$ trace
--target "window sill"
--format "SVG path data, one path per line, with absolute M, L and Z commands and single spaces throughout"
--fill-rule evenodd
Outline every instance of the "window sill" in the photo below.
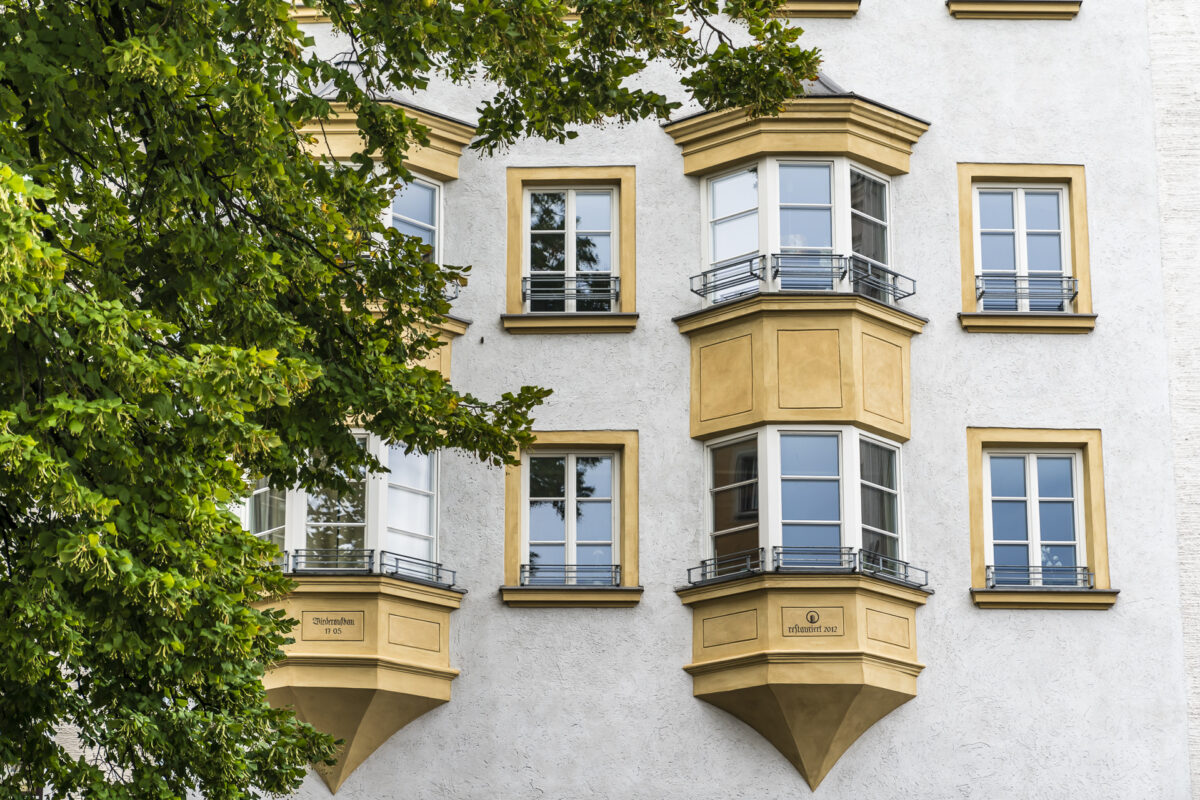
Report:
M 500 591 L 502 602 L 511 607 L 567 608 L 576 607 L 611 608 L 624 608 L 636 606 L 639 602 L 643 591 L 642 586 L 626 587 L 517 586 L 501 586 Z
M 515 334 L 572 333 L 628 333 L 635 329 L 639 314 L 635 313 L 609 312 L 587 313 L 537 312 L 518 314 L 502 314 L 501 319 L 503 327 L 509 332 Z
M 1115 604 L 1119 590 L 1106 589 L 1046 588 L 1021 588 L 989 589 L 971 588 L 973 602 L 978 608 L 1013 609 L 1066 609 L 1101 610 L 1109 608 Z
M 957 19 L 1007 19 L 1030 20 L 1071 20 L 1080 12 L 1082 0 L 949 0 L 946 4 L 950 14 Z
M 858 12 L 861 0 L 785 0 L 776 15 L 783 17 L 832 18 L 851 18 Z
M 1037 313 L 1025 312 L 963 312 L 958 315 L 961 326 L 965 331 L 975 333 L 1026 333 L 1079 334 L 1091 332 L 1095 327 L 1097 315 L 1092 314 Z

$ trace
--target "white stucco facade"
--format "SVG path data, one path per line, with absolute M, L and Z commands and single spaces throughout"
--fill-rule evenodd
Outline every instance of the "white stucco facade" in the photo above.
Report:
M 1184 664 L 1200 665 L 1200 645 L 1185 646 L 1185 613 L 1200 614 L 1200 593 L 1178 582 L 1191 571 L 1196 510 L 1176 500 L 1172 452 L 1179 461 L 1179 492 L 1194 491 L 1183 467 L 1200 459 L 1194 440 L 1196 364 L 1186 357 L 1194 337 L 1186 298 L 1163 287 L 1186 282 L 1195 233 L 1197 159 L 1186 152 L 1197 99 L 1182 57 L 1195 55 L 1200 11 L 1183 0 L 1089 0 L 1071 21 L 955 20 L 940 2 L 865 0 L 854 19 L 803 19 L 806 42 L 824 51 L 824 72 L 848 90 L 932 123 L 913 149 L 910 172 L 891 179 L 892 267 L 916 280 L 918 292 L 901 307 L 930 320 L 911 345 L 911 440 L 902 446 L 905 558 L 930 571 L 934 594 L 916 616 L 921 672 L 917 697 L 878 722 L 848 749 L 814 794 L 823 798 L 1189 798 L 1187 689 Z M 689 437 L 689 343 L 671 318 L 701 308 L 687 278 L 703 269 L 702 178 L 685 177 L 679 148 L 656 122 L 584 131 L 567 145 L 528 141 L 492 158 L 464 153 L 458 179 L 444 184 L 443 258 L 474 267 L 454 313 L 473 322 L 453 350 L 453 383 L 484 398 L 529 383 L 555 392 L 536 413 L 536 430 L 638 430 L 641 601 L 634 609 L 510 608 L 502 603 L 505 515 L 504 474 L 449 452 L 440 460 L 439 560 L 456 569 L 467 594 L 450 627 L 454 699 L 401 729 L 353 772 L 337 794 L 346 798 L 743 798 L 809 796 L 809 785 L 769 742 L 736 718 L 692 697 L 692 679 L 681 669 L 691 658 L 692 618 L 673 591 L 706 553 L 705 445 Z M 1102 430 L 1108 547 L 1116 605 L 1106 610 L 980 609 L 971 601 L 966 432 L 968 426 Z M 1084 165 L 1096 330 L 1084 335 L 966 333 L 962 328 L 957 171 L 960 162 Z M 637 177 L 637 328 L 629 334 L 514 335 L 504 330 L 507 167 L 634 165 Z M 471 87 L 439 87 L 413 100 L 425 108 L 470 121 L 477 95 Z M 324 799 L 329 789 L 311 774 L 297 796 Z M 317 24 L 318 47 L 335 47 Z

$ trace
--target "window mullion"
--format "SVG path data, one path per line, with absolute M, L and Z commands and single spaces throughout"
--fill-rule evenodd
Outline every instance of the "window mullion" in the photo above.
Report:
M 577 529 L 576 525 L 577 511 L 576 506 L 577 500 L 575 483 L 570 479 L 576 475 L 576 454 L 568 454 L 564 462 L 565 466 L 564 485 L 565 490 L 566 506 L 564 510 L 565 524 L 565 538 L 564 565 L 573 566 L 577 563 L 575 553 L 577 537 Z
M 1037 458 L 1036 454 L 1031 453 L 1026 455 L 1026 484 L 1027 528 L 1030 570 L 1041 567 L 1041 554 L 1040 523 L 1038 511 L 1039 496 L 1037 490 Z M 1039 585 L 1043 582 L 1039 572 L 1039 577 L 1035 582 L 1031 576 L 1030 585 Z
M 565 264 L 564 291 L 568 296 L 564 303 L 564 310 L 570 312 L 576 312 L 575 294 L 578 289 L 576 277 L 577 260 L 576 245 L 576 192 L 573 188 L 565 190 L 564 245 Z

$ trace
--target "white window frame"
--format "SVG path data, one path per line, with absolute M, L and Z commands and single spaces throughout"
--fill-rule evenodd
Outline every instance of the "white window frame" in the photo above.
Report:
M 999 191 L 1013 191 L 1014 197 L 1015 276 L 1018 281 L 1029 278 L 1028 253 L 1028 231 L 1025 198 L 1026 192 L 1041 193 L 1055 192 L 1058 196 L 1059 208 L 1060 261 L 1063 279 L 1074 278 L 1071 253 L 1070 196 L 1070 186 L 1065 183 L 1045 183 L 979 182 L 972 184 L 972 205 L 974 264 L 976 279 L 983 277 L 982 250 L 982 235 L 984 231 L 980 211 L 980 192 Z M 1019 299 L 1016 311 L 1020 313 L 1030 313 L 1029 298 Z M 1064 301 L 1064 312 L 1046 312 L 1036 311 L 1031 313 L 1073 313 L 1076 301 Z M 977 298 L 976 311 L 984 312 L 984 298 Z M 985 229 L 990 232 L 1001 229 Z
M 368 451 L 377 458 L 385 468 L 383 472 L 366 475 L 366 489 L 364 505 L 365 524 L 363 549 L 373 550 L 377 558 L 388 529 L 388 513 L 390 472 L 386 470 L 388 463 L 388 447 L 379 436 L 355 431 L 355 437 L 365 438 Z M 286 489 L 285 502 L 284 551 L 290 553 L 307 548 L 307 492 L 301 487 Z M 439 505 L 441 457 L 439 452 L 427 454 L 431 461 L 431 516 L 430 520 L 431 562 L 440 562 Z M 248 499 L 238 509 L 243 528 L 250 530 L 250 505 Z M 411 534 L 425 538 L 423 534 Z
M 705 559 L 715 556 L 713 545 L 714 522 L 712 505 L 713 479 L 711 451 L 716 447 L 756 437 L 758 450 L 759 546 L 764 548 L 764 557 L 770 562 L 774 547 L 781 547 L 783 516 L 782 506 L 781 437 L 787 434 L 837 434 L 839 441 L 839 496 L 842 534 L 840 546 L 860 550 L 862 545 L 861 469 L 858 442 L 863 439 L 890 449 L 896 454 L 897 498 L 898 560 L 907 560 L 907 540 L 905 519 L 903 447 L 898 443 L 851 426 L 778 424 L 764 426 L 712 439 L 705 444 Z M 853 480 L 853 491 L 848 491 L 847 480 Z
M 1074 545 L 1076 556 L 1076 568 L 1090 569 L 1087 559 L 1086 534 L 1083 499 L 1083 454 L 1081 450 L 1069 448 L 1006 448 L 990 447 L 983 450 L 983 508 L 985 551 L 985 566 L 995 567 L 992 503 L 991 457 L 1023 457 L 1025 462 L 1027 553 L 1029 567 L 1040 567 L 1042 545 L 1038 507 L 1041 497 L 1037 492 L 1035 463 L 1038 457 L 1070 457 L 1072 461 L 1073 514 L 1075 534 L 1074 542 L 1051 541 L 1045 543 L 1050 546 Z M 997 588 L 1037 588 L 1043 585 L 1041 579 L 1031 576 L 1028 584 L 1009 583 L 997 584 Z M 1002 545 L 1018 545 L 1020 540 L 1001 540 Z M 1075 585 L 1056 585 L 1056 588 L 1080 588 Z M 1060 501 L 1064 498 L 1046 498 Z
M 564 216 L 564 281 L 570 281 L 579 277 L 577 270 L 576 235 L 576 193 L 608 193 L 610 197 L 610 269 L 608 274 L 611 279 L 620 279 L 620 189 L 618 185 L 598 184 L 546 184 L 530 183 L 523 186 L 522 197 L 522 279 L 529 278 L 533 275 L 531 267 L 531 215 L 531 196 L 535 193 L 564 193 L 566 197 Z M 616 313 L 620 311 L 620 296 L 609 299 L 610 308 L 608 312 L 577 312 L 574 298 L 564 299 L 564 312 L 536 312 L 541 313 Z M 530 313 L 531 299 L 525 298 L 522 305 L 522 313 Z M 590 272 L 584 271 L 585 278 Z
M 435 193 L 433 235 L 434 243 L 433 263 L 440 266 L 444 263 L 443 251 L 444 186 L 442 182 L 413 171 L 413 179 L 409 182 L 424 185 L 433 189 Z M 418 227 L 428 227 L 425 223 L 395 214 L 393 210 L 393 201 L 400 190 L 397 190 L 383 213 L 383 223 L 390 228 L 394 217 L 399 217 Z
M 606 457 L 612 459 L 611 490 L 611 548 L 612 566 L 621 566 L 621 470 L 623 466 L 620 451 L 600 448 L 549 447 L 522 451 L 521 469 L 520 548 L 522 565 L 530 565 L 530 523 L 529 516 L 530 496 L 531 458 L 552 457 L 565 457 L 564 475 L 567 507 L 573 509 L 576 502 L 573 465 L 579 457 Z M 577 566 L 577 521 L 573 514 L 564 514 L 564 567 Z M 572 585 L 576 582 L 569 575 L 563 585 Z M 544 583 L 540 585 L 555 585 Z
M 807 253 L 849 257 L 854 255 L 852 236 L 851 171 L 859 172 L 884 185 L 888 218 L 884 223 L 886 230 L 886 249 L 889 263 L 883 264 L 862 255 L 863 260 L 893 270 L 893 205 L 891 180 L 889 176 L 844 157 L 804 157 L 770 156 L 747 162 L 707 177 L 704 184 L 701 219 L 702 272 L 738 264 L 758 256 L 762 258 L 765 277 L 763 290 L 778 291 L 778 281 L 773 278 L 771 255 L 785 253 Z M 781 247 L 780 196 L 780 167 L 789 164 L 830 166 L 832 221 L 832 247 L 828 251 L 823 248 L 790 248 L 786 251 Z M 753 169 L 758 171 L 758 249 L 718 262 L 713 261 L 713 187 L 717 181 Z M 834 286 L 834 291 L 850 291 L 853 283 L 848 275 Z M 706 297 L 706 304 L 723 301 L 724 297 Z

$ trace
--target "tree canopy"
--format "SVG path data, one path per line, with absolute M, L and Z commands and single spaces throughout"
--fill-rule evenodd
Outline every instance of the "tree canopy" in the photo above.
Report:
M 799 30 L 771 16 L 778 0 L 480 0 L 322 0 L 345 52 L 318 53 L 281 0 L 0 0 L 0 548 L 0 798 L 41 786 L 58 797 L 125 798 L 234 798 L 286 792 L 298 786 L 307 764 L 331 755 L 330 740 L 266 702 L 260 676 L 279 654 L 292 623 L 252 602 L 289 590 L 270 545 L 244 532 L 230 508 L 246 495 L 246 476 L 269 476 L 278 485 L 331 485 L 351 467 L 379 468 L 356 444 L 345 421 L 421 451 L 455 447 L 497 464 L 528 440 L 531 412 L 547 393 L 528 386 L 489 400 L 456 391 L 438 372 L 414 364 L 438 345 L 432 324 L 449 312 L 445 287 L 463 280 L 469 267 L 430 264 L 424 245 L 384 225 L 382 211 L 408 174 L 405 153 L 427 135 L 414 116 L 383 100 L 394 91 L 419 92 L 435 77 L 487 86 L 474 147 L 487 154 L 528 136 L 564 141 L 592 122 L 664 119 L 680 104 L 642 79 L 653 61 L 673 65 L 687 94 L 707 108 L 745 106 L 754 114 L 771 114 L 815 75 L 818 53 L 799 46 Z M 346 163 L 321 160 L 299 129 L 330 116 L 333 102 L 356 113 L 364 150 Z M 55 735 L 68 726 L 77 731 L 84 755 L 76 757 Z

